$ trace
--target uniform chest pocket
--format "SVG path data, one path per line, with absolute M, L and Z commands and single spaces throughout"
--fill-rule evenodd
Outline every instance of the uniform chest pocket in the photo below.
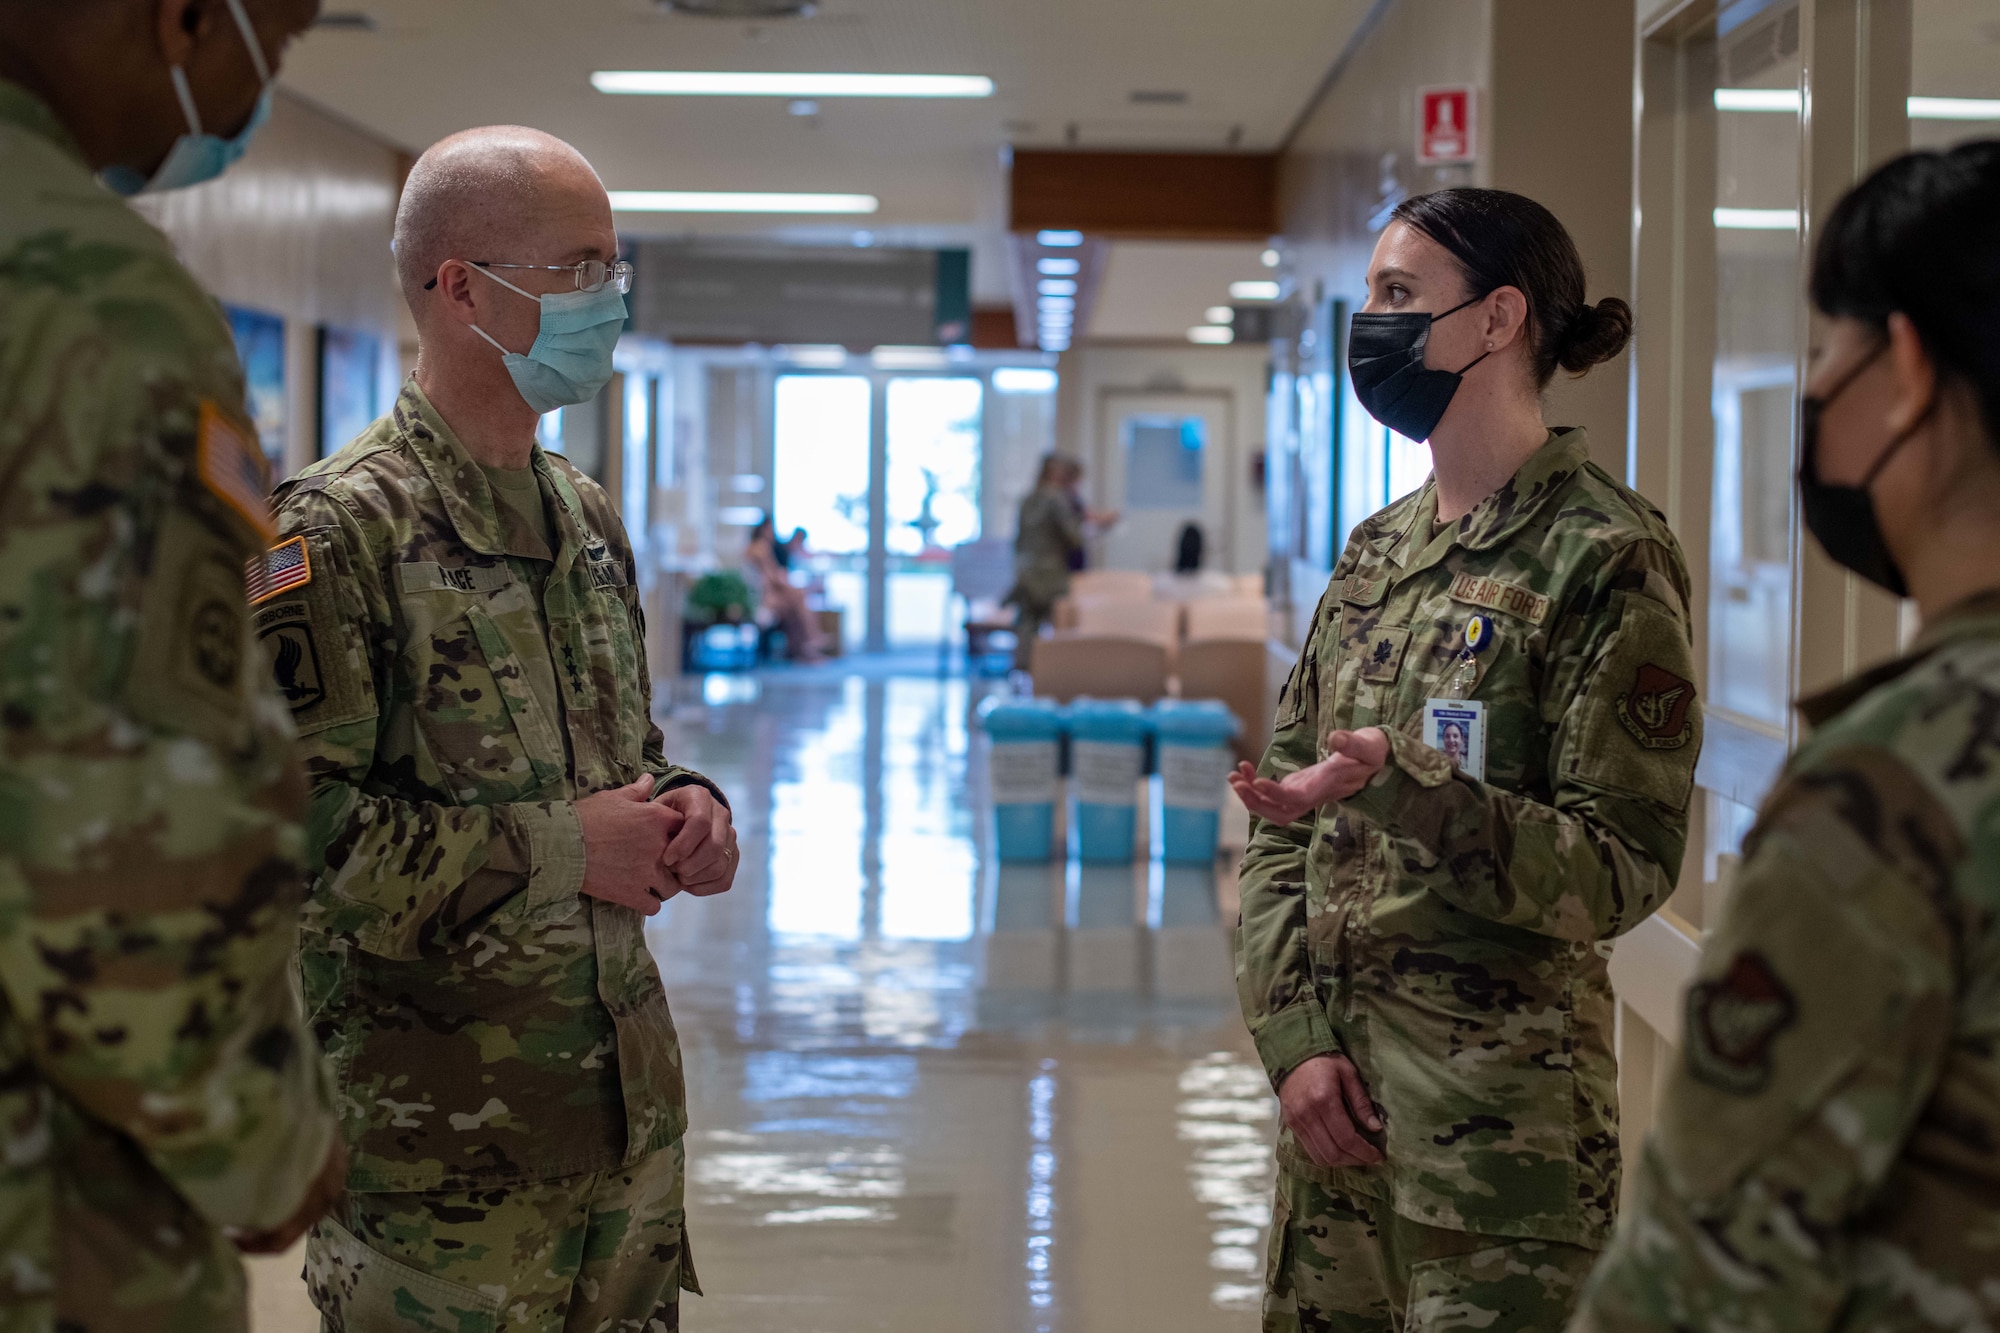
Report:
M 413 634 L 405 665 L 414 683 L 417 727 L 446 786 L 462 801 L 486 803 L 527 799 L 562 781 L 566 768 L 565 750 L 553 699 L 542 697 L 522 652 L 509 639 L 487 598 L 433 593 L 433 597 L 452 597 L 452 604 L 435 607 L 435 628 Z M 527 597 L 526 590 L 515 584 L 501 593 Z

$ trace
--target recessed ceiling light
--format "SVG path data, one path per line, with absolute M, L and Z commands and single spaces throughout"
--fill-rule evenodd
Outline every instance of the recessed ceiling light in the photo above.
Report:
M 1743 230 L 1796 231 L 1799 225 L 1799 214 L 1797 210 L 1787 209 L 1719 208 L 1714 209 L 1713 220 L 1717 229 Z
M 1084 239 L 1083 232 L 1075 230 L 1042 230 L 1037 233 L 1037 242 L 1042 246 L 1050 248 L 1072 248 L 1082 246 Z
M 1058 386 L 1058 378 L 1055 372 L 1044 368 L 1028 367 L 999 367 L 992 372 L 991 382 L 995 391 L 1003 394 L 1026 393 L 1054 393 Z
M 1042 275 L 1063 276 L 1074 275 L 1080 272 L 1080 261 L 1074 258 L 1049 257 L 1038 260 L 1037 269 Z
M 1228 344 L 1234 342 L 1234 331 L 1227 326 L 1203 325 L 1190 328 L 1187 333 L 1187 338 L 1191 343 L 1215 345 Z
M 1076 304 L 1074 298 L 1055 296 L 1043 296 L 1038 299 L 1038 306 L 1043 312 L 1060 311 L 1070 311 L 1074 309 Z
M 1208 308 L 1205 312 L 1204 317 L 1207 323 L 1213 325 L 1232 325 L 1234 320 L 1234 310 L 1227 306 L 1216 306 Z
M 1281 262 L 1282 257 L 1279 251 L 1274 248 L 1266 248 L 1260 257 L 1262 264 L 1268 268 L 1277 268 Z
M 1743 88 L 1716 88 L 1712 97 L 1716 110 L 1737 112 L 1800 113 L 1802 105 L 1801 92 L 1795 88 L 1765 89 Z
M 1907 105 L 1907 114 L 1912 119 L 1961 120 L 2000 120 L 2000 99 L 1986 99 L 1910 96 Z
M 879 210 L 879 200 L 873 195 L 801 193 L 651 191 L 610 191 L 611 204 L 615 212 L 870 214 Z
M 984 98 L 993 95 L 994 81 L 984 76 L 835 73 L 789 73 L 625 70 L 593 72 L 591 82 L 598 91 L 609 94 L 688 96 L 762 96 L 796 98 L 865 97 L 930 98 Z
M 1071 279 L 1043 279 L 1036 284 L 1039 294 L 1047 296 L 1075 296 L 1078 291 L 1078 283 Z
M 1281 289 L 1278 281 L 1254 280 L 1230 283 L 1229 292 L 1232 299 L 1240 301 L 1266 301 L 1275 300 L 1279 297 Z

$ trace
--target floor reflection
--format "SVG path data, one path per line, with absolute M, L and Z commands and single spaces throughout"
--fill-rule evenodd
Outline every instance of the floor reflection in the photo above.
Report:
M 707 683 L 669 724 L 668 753 L 714 777 L 732 793 L 744 851 L 742 879 L 725 899 L 674 902 L 651 929 L 686 1051 L 691 1098 L 690 1246 L 708 1296 L 686 1306 L 687 1328 L 745 1330 L 1238 1330 L 1255 1328 L 1261 1247 L 1270 1209 L 1272 1102 L 1236 1014 L 1217 875 L 1209 867 L 994 865 L 989 856 L 967 682 L 809 671 Z

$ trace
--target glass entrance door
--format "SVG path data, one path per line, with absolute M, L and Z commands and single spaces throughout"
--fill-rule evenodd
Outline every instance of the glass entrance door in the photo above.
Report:
M 981 536 L 980 482 L 984 381 L 978 377 L 793 374 L 778 377 L 775 388 L 773 475 L 775 521 L 781 537 L 804 528 L 808 575 L 821 583 L 825 605 L 842 613 L 844 647 L 871 651 L 935 646 L 946 633 L 951 590 L 950 551 Z

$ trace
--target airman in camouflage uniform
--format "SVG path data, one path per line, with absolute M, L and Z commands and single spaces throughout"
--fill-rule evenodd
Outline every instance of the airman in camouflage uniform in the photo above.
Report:
M 1686 1008 L 1683 1049 L 1638 1167 L 1622 1227 L 1590 1286 L 1576 1329 L 1974 1329 L 2000 1324 L 2000 1151 L 2000 1063 L 1991 1034 L 2000 1028 L 1992 829 L 2000 826 L 2000 776 L 1992 760 L 2000 717 L 2000 593 L 1965 604 L 1930 628 L 1908 657 L 1801 706 L 1816 727 L 1763 808 L 1722 921 L 1708 938 Z
M 319 867 L 302 950 L 306 1008 L 335 1068 L 352 1161 L 346 1210 L 317 1227 L 308 1251 L 308 1286 L 332 1330 L 654 1330 L 676 1327 L 679 1289 L 698 1290 L 682 1232 L 680 1143 L 687 1123 L 680 1051 L 641 912 L 658 910 L 592 895 L 590 800 L 621 791 L 659 794 L 662 818 L 685 797 L 727 814 L 718 789 L 666 760 L 652 710 L 635 565 L 622 522 L 604 490 L 565 459 L 532 444 L 535 416 L 516 394 L 510 405 L 527 469 L 483 464 L 422 388 L 427 367 L 454 393 L 443 366 L 499 370 L 502 357 L 479 344 L 460 361 L 423 361 L 386 418 L 278 491 L 279 540 L 269 555 L 253 621 L 302 734 L 313 791 L 309 849 Z M 407 187 L 458 213 L 454 181 L 479 177 L 479 130 L 427 153 Z M 609 205 L 574 151 L 526 131 L 494 131 L 500 153 L 552 151 L 590 184 L 609 236 Z M 408 215 L 407 195 L 398 252 L 406 263 L 426 241 Z M 420 326 L 427 340 L 452 336 L 432 308 Z
M 1310 809 L 1290 825 L 1256 820 L 1243 865 L 1237 953 L 1241 1005 L 1274 1087 L 1313 1057 L 1344 1055 L 1372 1098 L 1371 1164 L 1320 1167 L 1287 1129 L 1283 1136 L 1264 1325 L 1270 1330 L 1476 1327 L 1496 1330 L 1559 1328 L 1612 1224 L 1620 1177 L 1607 942 L 1656 909 L 1678 875 L 1701 727 L 1693 690 L 1685 564 L 1660 514 L 1588 461 L 1583 431 L 1556 431 L 1510 480 L 1459 521 L 1437 528 L 1434 482 L 1357 527 L 1338 565 L 1282 699 L 1261 774 L 1280 779 L 1327 759 L 1330 732 L 1380 726 L 1390 747 L 1382 772 L 1352 797 Z M 1474 780 L 1417 735 L 1424 704 L 1455 685 L 1486 708 L 1485 780 Z M 1477 617 L 1482 647 L 1467 654 L 1467 624 Z
M 285 711 L 255 663 L 242 570 L 269 535 L 265 464 L 243 410 L 243 381 L 227 325 L 160 235 L 91 175 L 117 146 L 85 145 L 51 104 L 18 83 L 0 79 L 0 602 L 0 1330 L 79 1333 L 216 1332 L 246 1328 L 245 1280 L 231 1235 L 246 1248 L 282 1248 L 316 1215 L 339 1180 L 339 1143 L 328 1081 L 288 977 L 304 890 L 300 820 L 305 795 Z M 84 14 L 42 11 L 29 58 L 20 5 L 0 19 L 0 53 L 14 70 L 87 48 L 99 78 L 116 82 L 128 54 L 76 35 L 125 17 L 112 5 Z M 255 87 L 236 26 L 218 5 L 203 23 L 204 40 L 235 43 L 244 97 Z M 171 93 L 156 49 L 132 60 Z
M 1037 486 L 1020 502 L 1015 543 L 1016 580 L 1006 597 L 1017 609 L 1016 668 L 1026 671 L 1031 666 L 1033 641 L 1053 616 L 1054 604 L 1069 591 L 1071 573 L 1085 548 L 1084 514 L 1072 489 L 1082 470 L 1074 461 L 1055 454 L 1045 458 Z

